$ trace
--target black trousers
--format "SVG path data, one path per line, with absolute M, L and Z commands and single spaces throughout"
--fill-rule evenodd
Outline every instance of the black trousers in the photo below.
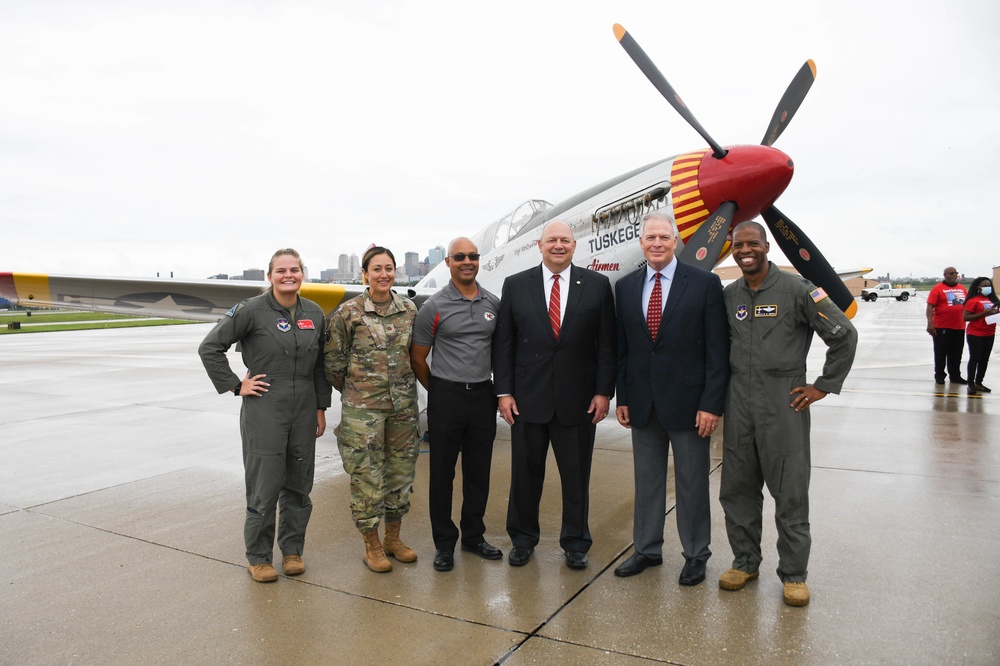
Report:
M 984 336 L 967 335 L 969 354 L 969 359 L 967 369 L 967 378 L 970 384 L 982 385 L 994 343 L 994 335 Z
M 589 487 L 596 426 L 588 421 L 578 425 L 566 426 L 554 419 L 548 423 L 527 423 L 517 420 L 511 428 L 511 481 L 507 520 L 507 530 L 514 547 L 533 548 L 540 540 L 539 507 L 542 493 L 549 442 L 551 442 L 560 476 L 562 495 L 562 522 L 559 545 L 565 550 L 587 552 L 593 544 L 588 524 L 589 508 Z
M 433 540 L 438 550 L 454 551 L 459 538 L 459 531 L 452 519 L 453 489 L 456 465 L 460 452 L 462 464 L 462 503 L 460 523 L 462 544 L 473 546 L 484 541 L 485 528 L 484 517 L 488 499 L 493 447 L 497 426 L 497 400 L 491 382 L 469 386 L 438 379 L 432 376 L 428 393 L 428 422 L 430 442 L 429 508 Z
M 952 329 L 936 328 L 936 334 L 934 341 L 935 378 L 940 384 L 945 379 L 945 369 L 951 380 L 958 380 L 961 376 L 960 368 L 965 338 L 965 329 Z

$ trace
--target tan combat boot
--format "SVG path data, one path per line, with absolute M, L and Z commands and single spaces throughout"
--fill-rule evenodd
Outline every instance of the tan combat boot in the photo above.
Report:
M 783 587 L 783 599 L 785 604 L 799 607 L 807 605 L 810 599 L 809 590 L 805 582 L 784 582 Z
M 390 522 L 385 521 L 385 532 L 384 547 L 386 554 L 394 557 L 399 561 L 405 563 L 411 563 L 417 561 L 417 553 L 400 540 L 401 521 Z
M 750 581 L 758 578 L 759 572 L 750 573 L 734 568 L 730 568 L 720 577 L 719 584 L 720 588 L 728 590 L 740 590 Z
M 278 577 L 277 572 L 269 561 L 258 565 L 247 564 L 247 569 L 254 581 L 263 583 L 276 581 Z
M 302 556 L 294 555 L 285 555 L 283 558 L 283 569 L 285 574 L 289 576 L 299 575 L 305 572 L 304 562 L 301 557 Z
M 377 573 L 384 573 L 392 570 L 392 564 L 387 558 L 380 542 L 377 528 L 365 533 L 361 533 L 365 542 L 365 551 L 363 557 L 363 561 L 370 570 Z

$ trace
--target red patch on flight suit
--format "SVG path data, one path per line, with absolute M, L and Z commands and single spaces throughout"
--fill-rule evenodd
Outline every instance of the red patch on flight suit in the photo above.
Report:
M 301 320 L 297 322 L 297 324 L 299 329 L 308 330 L 314 330 L 314 322 L 311 320 Z

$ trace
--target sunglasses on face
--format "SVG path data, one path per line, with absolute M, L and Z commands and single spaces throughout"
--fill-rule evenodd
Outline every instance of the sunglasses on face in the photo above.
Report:
M 459 262 L 464 261 L 467 257 L 472 261 L 478 261 L 481 255 L 478 253 L 472 252 L 474 253 L 457 253 L 451 256 L 452 259 Z

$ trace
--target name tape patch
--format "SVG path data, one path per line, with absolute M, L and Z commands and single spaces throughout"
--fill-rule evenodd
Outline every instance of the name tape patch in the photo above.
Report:
M 756 305 L 754 309 L 754 314 L 755 318 L 770 317 L 776 317 L 778 313 L 778 309 L 776 304 L 771 305 Z

